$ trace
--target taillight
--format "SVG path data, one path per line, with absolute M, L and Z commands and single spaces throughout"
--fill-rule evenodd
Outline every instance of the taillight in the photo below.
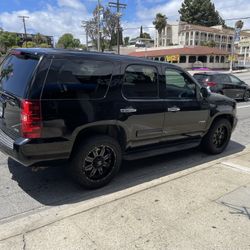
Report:
M 41 113 L 41 105 L 40 101 L 34 100 L 23 100 L 21 104 L 21 129 L 22 137 L 27 138 L 37 138 L 41 137 L 42 120 Z
M 215 87 L 217 85 L 216 82 L 207 82 L 207 86 L 211 87 Z
M 205 84 L 209 87 L 214 87 L 218 84 L 215 82 L 205 82 Z

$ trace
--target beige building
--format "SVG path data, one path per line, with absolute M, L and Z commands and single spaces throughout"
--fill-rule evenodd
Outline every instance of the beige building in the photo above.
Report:
M 174 24 L 167 24 L 161 35 L 156 31 L 155 47 L 162 47 L 177 44 L 184 46 L 202 46 L 208 43 L 214 43 L 215 47 L 219 49 L 231 52 L 234 39 L 234 29 L 223 28 L 220 24 L 219 26 L 208 27 L 197 25 L 193 25 L 181 22 Z M 242 31 L 240 39 L 250 38 L 250 33 L 246 31 Z
M 228 57 L 230 53 L 224 50 L 217 48 L 213 48 L 202 46 L 188 47 L 172 46 L 176 48 L 157 48 L 159 49 L 154 48 L 143 50 L 141 49 L 129 54 L 132 56 L 151 59 L 152 60 L 174 63 L 183 68 L 190 69 L 200 68 L 209 69 L 225 69 L 229 67 Z

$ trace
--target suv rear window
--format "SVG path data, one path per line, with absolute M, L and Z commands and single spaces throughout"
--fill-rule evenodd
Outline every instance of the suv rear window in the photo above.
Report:
M 108 89 L 109 84 L 111 80 L 112 74 L 113 64 L 109 62 L 106 62 L 94 60 L 88 60 L 76 58 L 69 58 L 67 59 L 57 59 L 53 60 L 53 61 L 48 74 L 43 92 L 43 99 L 97 99 L 104 98 Z
M 25 96 L 25 92 L 27 85 L 30 81 L 33 73 L 38 63 L 39 59 L 40 58 L 34 58 L 30 56 L 26 55 L 16 55 L 10 54 L 3 62 L 0 67 L 0 90 L 5 91 L 8 93 L 15 95 L 15 96 L 23 98 Z
M 204 82 L 209 80 L 209 76 L 204 74 L 194 74 L 193 77 L 201 84 L 205 83 Z

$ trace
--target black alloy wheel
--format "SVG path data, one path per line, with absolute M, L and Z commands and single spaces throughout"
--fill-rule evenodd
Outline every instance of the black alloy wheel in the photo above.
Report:
M 229 120 L 223 118 L 215 121 L 214 122 L 211 126 L 208 132 L 203 138 L 201 144 L 202 149 L 206 152 L 212 154 L 218 154 L 224 151 L 228 144 L 231 138 L 232 126 Z
M 116 155 L 113 149 L 107 145 L 102 145 L 94 147 L 90 152 L 89 150 L 89 152 L 85 158 L 85 160 L 83 166 L 83 172 L 84 170 L 86 176 L 91 180 L 96 180 L 104 178 L 108 175 L 109 175 L 113 168 L 114 168 L 116 161 Z
M 227 139 L 228 136 L 227 133 L 228 132 L 226 127 L 222 125 L 221 126 L 217 128 L 213 135 L 213 144 L 218 148 L 222 147 L 225 143 Z
M 73 178 L 81 185 L 86 188 L 91 189 L 99 188 L 109 183 L 114 177 L 118 173 L 121 163 L 122 157 L 121 148 L 118 142 L 112 137 L 103 135 L 93 136 L 86 139 L 83 138 L 82 143 L 77 146 L 71 158 L 70 171 Z

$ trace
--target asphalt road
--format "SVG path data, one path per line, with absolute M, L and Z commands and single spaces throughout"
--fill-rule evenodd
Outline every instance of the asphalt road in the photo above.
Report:
M 238 114 L 239 122 L 237 127 L 233 134 L 232 139 L 226 151 L 221 156 L 210 156 L 203 153 L 196 149 L 188 150 L 181 153 L 175 153 L 167 155 L 150 158 L 146 160 L 141 160 L 123 163 L 120 173 L 112 183 L 102 189 L 93 191 L 86 191 L 72 182 L 69 178 L 66 170 L 67 166 L 62 165 L 37 172 L 32 172 L 30 168 L 26 168 L 10 159 L 0 153 L 0 224 L 33 213 L 59 205 L 75 203 L 81 201 L 86 201 L 92 198 L 120 190 L 167 175 L 185 169 L 191 168 L 198 165 L 215 159 L 218 157 L 229 155 L 236 152 L 242 151 L 246 145 L 250 144 L 250 102 L 238 102 Z M 250 84 L 250 73 L 237 74 L 242 79 Z

